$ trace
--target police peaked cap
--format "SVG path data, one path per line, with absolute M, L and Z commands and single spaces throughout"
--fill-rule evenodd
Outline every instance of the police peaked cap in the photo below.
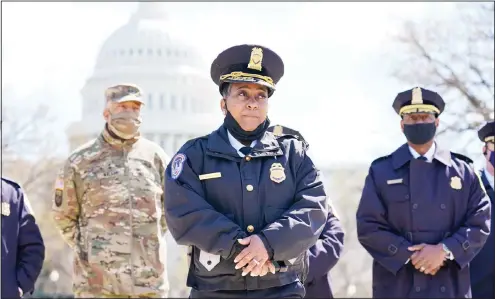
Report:
M 479 128 L 478 135 L 479 139 L 483 142 L 495 142 L 494 138 L 495 134 L 495 122 L 493 121 L 486 123 L 480 130 Z
M 231 47 L 221 52 L 213 62 L 211 66 L 211 78 L 219 87 L 221 93 L 224 83 L 253 83 L 262 85 L 268 88 L 268 96 L 270 97 L 273 93 L 276 85 L 284 74 L 284 64 L 280 56 L 273 51 L 265 47 L 257 45 L 249 45 L 245 44 Z
M 443 112 L 445 107 L 445 103 L 441 96 L 437 93 L 420 87 L 415 87 L 415 88 L 401 92 L 397 95 L 392 105 L 397 114 L 401 116 L 405 114 L 416 113 L 432 113 L 438 116 Z

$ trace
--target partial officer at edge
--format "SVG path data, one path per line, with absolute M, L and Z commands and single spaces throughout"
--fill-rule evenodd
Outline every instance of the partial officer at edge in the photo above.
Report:
M 495 134 L 495 122 L 492 121 L 485 124 L 478 132 L 478 137 L 484 144 L 482 152 L 486 160 L 484 169 L 481 173 L 482 182 L 487 193 L 491 201 L 491 232 L 484 246 L 475 258 L 471 261 L 470 266 L 472 289 L 472 295 L 474 299 L 491 298 L 495 298 L 495 247 L 495 221 L 493 217 L 495 211 L 494 186 L 495 148 L 494 150 Z
M 1 215 L 2 233 L 1 276 L 1 298 L 19 298 L 28 293 L 32 293 L 34 289 L 36 281 L 42 269 L 45 257 L 45 248 L 43 239 L 39 228 L 37 224 L 28 200 L 22 189 L 16 182 L 2 177 L 1 184 Z
M 438 93 L 418 87 L 398 93 L 392 105 L 397 114 L 401 117 L 400 126 L 408 141 L 391 154 L 372 161 L 356 214 L 358 240 L 373 258 L 373 298 L 470 298 L 471 288 L 468 265 L 481 249 L 490 233 L 490 201 L 469 158 L 457 153 L 452 152 L 435 141 L 435 133 L 440 121 L 438 117 L 444 109 L 445 103 Z
M 333 298 L 333 294 L 331 286 L 331 278 L 330 271 L 336 265 L 339 260 L 344 248 L 344 232 L 343 227 L 332 204 L 331 199 L 327 197 L 328 209 L 328 216 L 326 224 L 319 238 L 313 246 L 308 250 L 309 258 L 309 271 L 305 280 L 306 293 L 305 298 Z M 286 134 L 293 135 L 302 141 L 307 143 L 303 136 L 298 131 L 279 125 L 268 128 L 268 131 L 272 132 L 275 136 L 281 136 Z M 310 147 L 308 143 L 307 149 Z
M 217 130 L 206 136 L 191 140 L 181 147 L 166 170 L 166 181 L 165 212 L 170 231 L 178 244 L 192 246 L 192 259 L 188 277 L 188 286 L 192 287 L 191 298 L 233 298 L 250 297 L 303 298 L 304 293 L 303 281 L 307 265 L 307 251 L 317 240 L 325 226 L 327 214 L 326 195 L 319 172 L 307 155 L 305 144 L 292 135 L 276 137 L 267 130 L 269 123 L 267 116 L 268 100 L 275 90 L 275 85 L 284 74 L 284 66 L 280 57 L 270 49 L 255 45 L 241 45 L 232 47 L 220 53 L 211 65 L 211 77 L 218 86 L 221 96 L 220 107 L 225 116 L 224 122 Z M 280 266 L 278 273 L 272 267 L 275 263 Z

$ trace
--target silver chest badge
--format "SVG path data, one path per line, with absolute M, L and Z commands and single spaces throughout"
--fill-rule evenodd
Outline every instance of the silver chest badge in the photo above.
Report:
M 270 172 L 270 179 L 274 182 L 279 183 L 283 182 L 286 178 L 285 171 L 281 163 L 274 163 L 271 165 Z

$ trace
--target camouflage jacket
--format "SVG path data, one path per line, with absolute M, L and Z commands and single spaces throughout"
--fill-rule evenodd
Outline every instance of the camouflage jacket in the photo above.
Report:
M 124 141 L 113 138 L 105 128 L 99 137 L 81 146 L 71 154 L 60 172 L 55 184 L 55 194 L 53 202 L 53 214 L 54 220 L 64 239 L 75 250 L 74 267 L 74 292 L 77 297 L 105 297 L 132 296 L 165 297 L 168 290 L 167 274 L 164 265 L 166 258 L 166 247 L 164 234 L 167 229 L 163 213 L 164 193 L 164 171 L 169 161 L 168 157 L 158 145 L 141 137 Z

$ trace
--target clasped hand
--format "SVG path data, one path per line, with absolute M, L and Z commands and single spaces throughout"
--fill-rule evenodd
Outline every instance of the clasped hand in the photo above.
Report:
M 253 235 L 246 238 L 237 240 L 242 245 L 248 245 L 235 257 L 234 261 L 236 264 L 235 269 L 243 269 L 242 276 L 246 276 L 247 274 L 251 272 L 251 276 L 264 276 L 269 272 L 275 275 L 275 267 L 269 259 L 268 253 L 260 237 L 256 235 Z
M 425 274 L 435 275 L 444 264 L 444 262 L 446 259 L 446 254 L 443 248 L 442 244 L 432 245 L 422 243 L 422 244 L 412 246 L 407 249 L 414 252 L 410 258 L 412 263 L 416 269 Z

